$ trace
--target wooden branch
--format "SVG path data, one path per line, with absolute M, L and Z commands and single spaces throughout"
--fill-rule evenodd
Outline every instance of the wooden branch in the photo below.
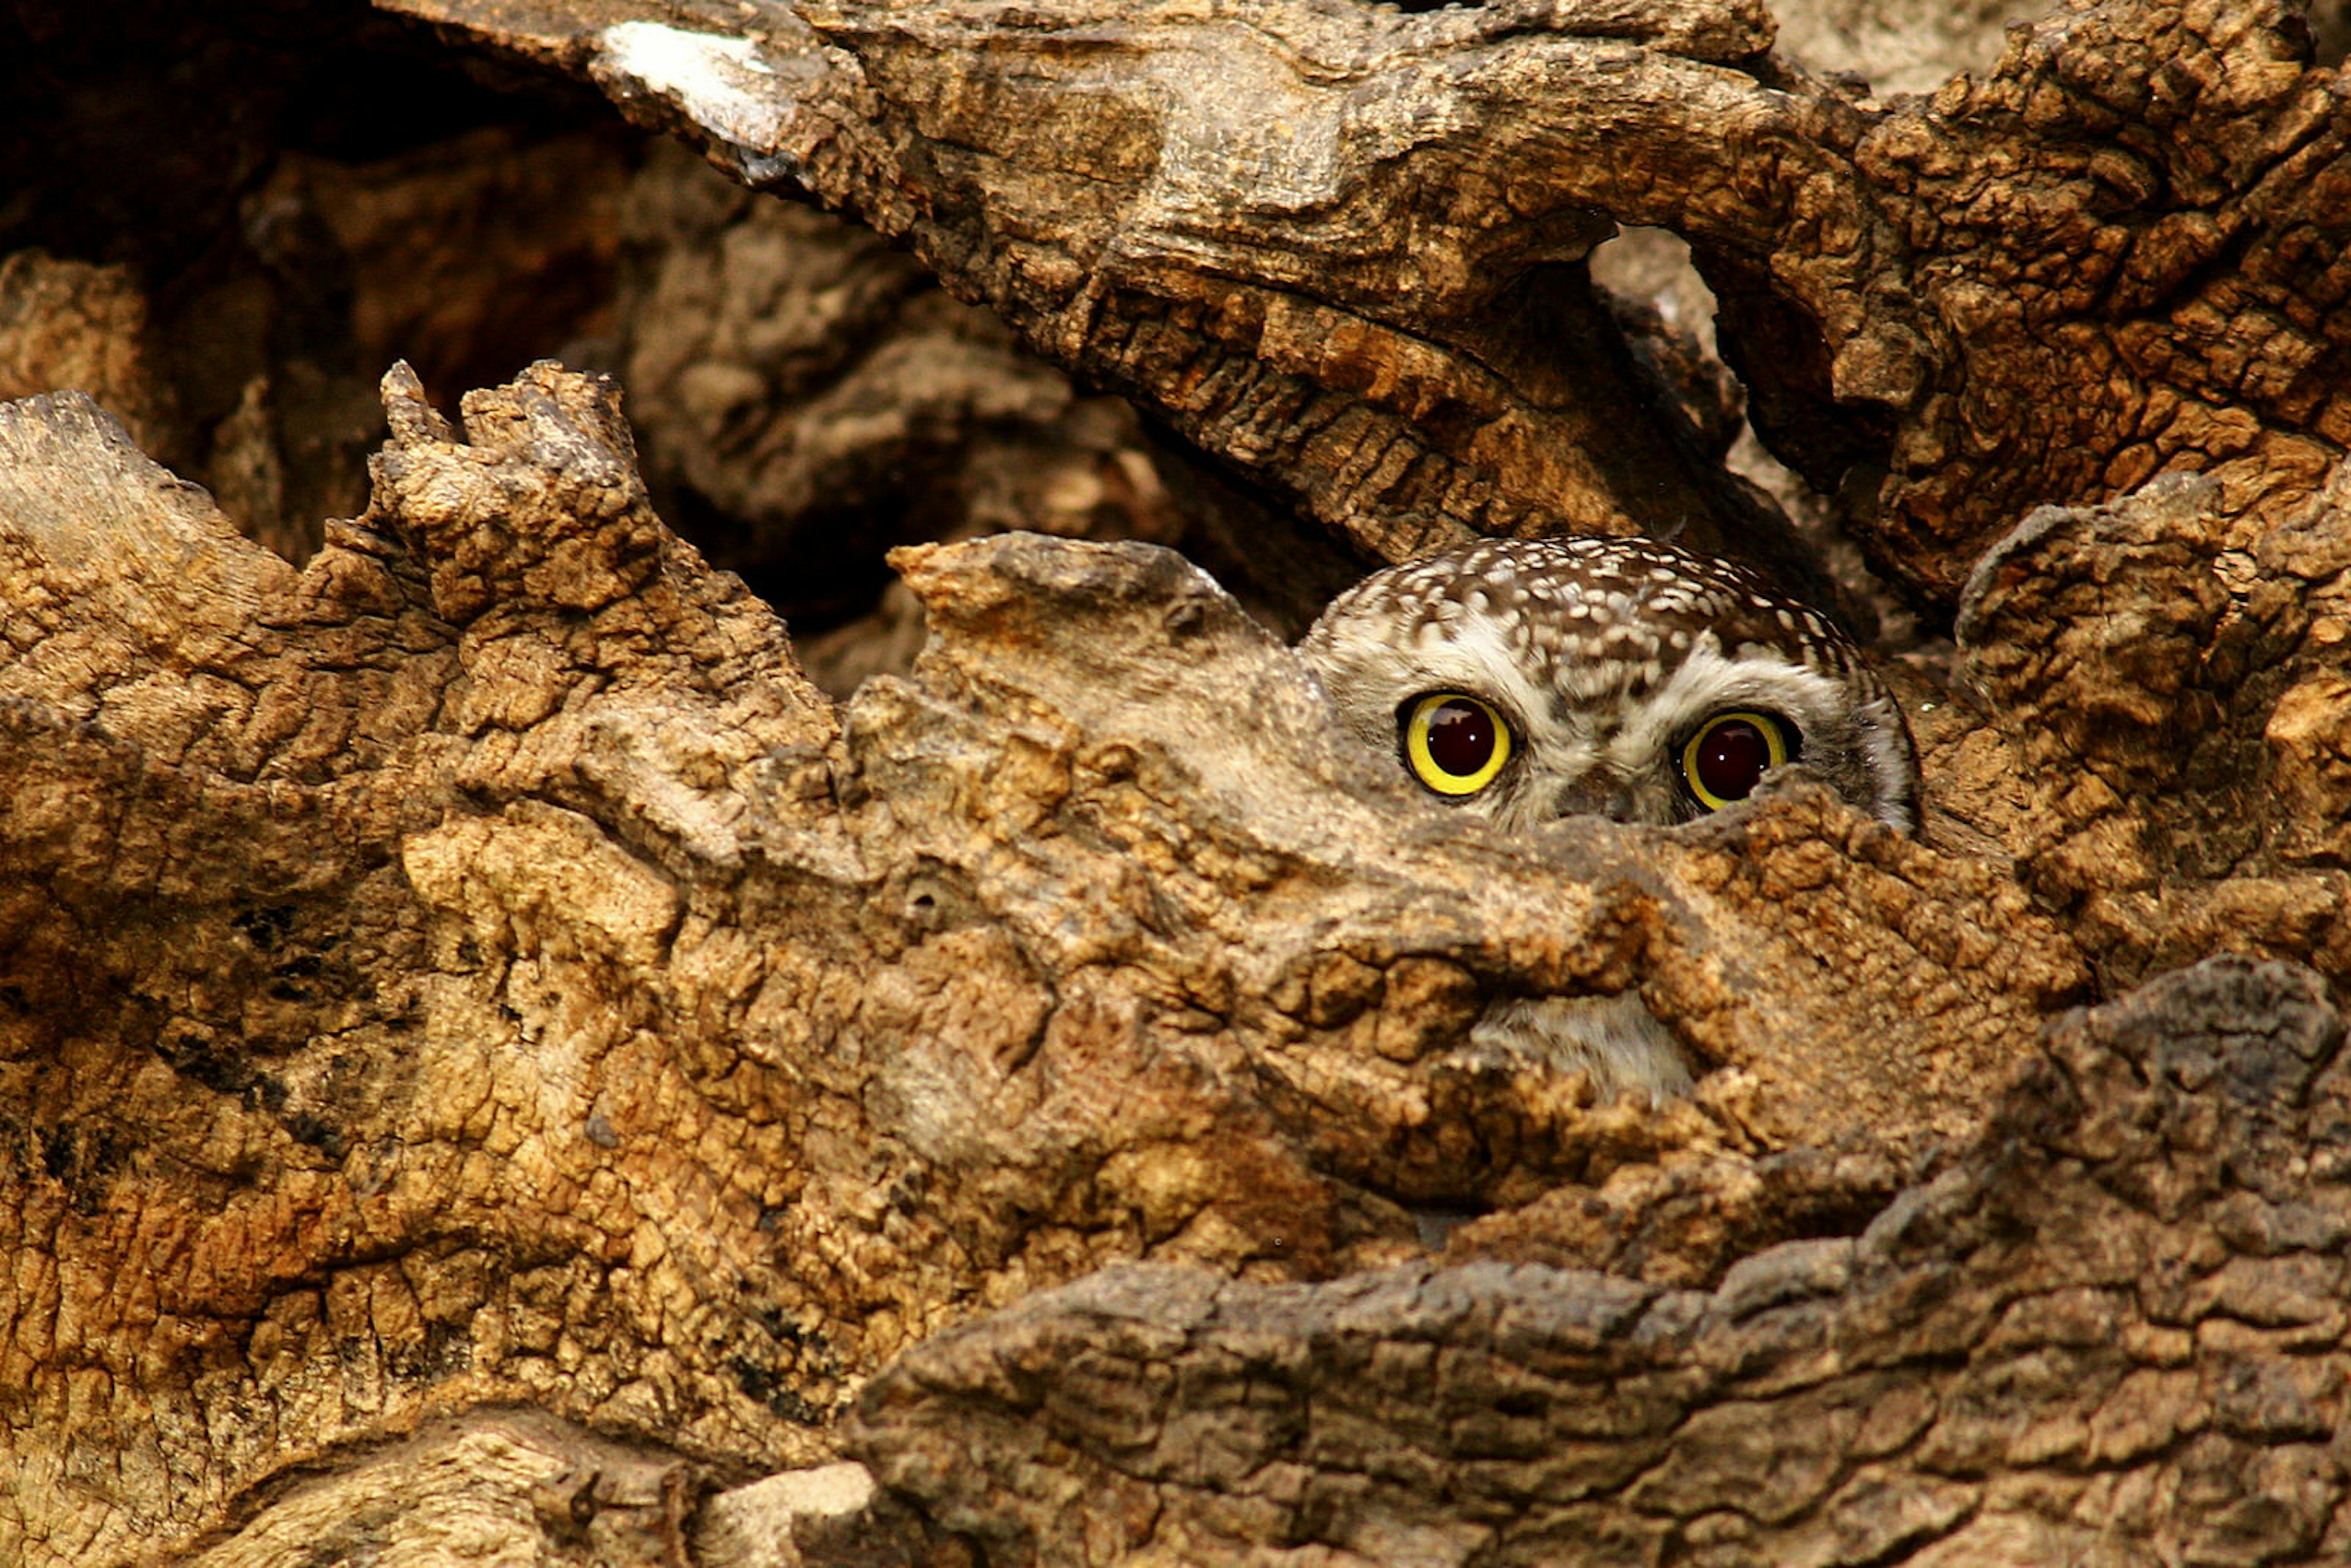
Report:
M 394 0 L 394 6 L 590 76 L 631 113 L 688 134 L 751 183 L 806 191 L 909 243 L 953 288 L 992 304 L 1042 351 L 1165 414 L 1185 434 L 1382 556 L 1399 558 L 1474 532 L 1688 530 L 1702 547 L 1769 557 L 1780 545 L 1643 402 L 1574 286 L 1556 280 L 1616 218 L 1683 232 L 1723 302 L 1722 340 L 1765 435 L 1816 484 L 1873 504 L 1865 534 L 1881 568 L 1948 604 L 1981 551 L 2031 505 L 2105 500 L 2161 472 L 2226 467 L 2241 499 L 2306 489 L 2344 437 L 2338 286 L 2346 227 L 2328 178 L 2346 135 L 2326 73 L 2307 70 L 2307 31 L 2279 0 L 2209 15 L 2148 0 L 2073 0 L 1981 79 L 1889 106 L 1816 82 L 1769 55 L 1770 22 L 1754 5 L 1519 5 L 1412 15 L 1301 1 L 1242 7 L 857 4 L 710 9 Z
M 1152 407 L 1183 434 L 1380 556 L 1398 558 L 1484 531 L 1684 528 L 1702 545 L 1788 565 L 1786 526 L 1695 455 L 1686 421 L 1639 373 L 1581 277 L 1581 256 L 1611 229 L 1585 198 L 1562 199 L 1556 127 L 1501 123 L 1510 94 L 1586 89 L 1643 57 L 1617 38 L 1648 37 L 1713 57 L 1761 48 L 1769 30 L 1754 6 L 1691 16 L 1687 8 L 1522 6 L 1411 20 L 1350 9 L 1029 8 L 1005 26 L 995 11 L 909 6 L 690 15 L 548 6 L 484 12 L 435 5 L 411 11 L 590 75 L 630 113 L 692 136 L 750 183 L 811 193 L 906 242 L 956 292 L 989 302 L 1047 355 Z M 1543 51 L 1587 24 L 1613 36 L 1592 61 Z M 1473 217 L 1493 201 L 1513 213 L 1508 225 Z

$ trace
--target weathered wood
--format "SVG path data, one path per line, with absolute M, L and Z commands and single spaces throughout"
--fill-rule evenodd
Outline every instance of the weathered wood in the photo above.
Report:
M 1110 1271 L 927 1343 L 874 1382 L 862 1403 L 852 1448 L 938 1521 L 981 1542 L 989 1563 L 1963 1563 L 2334 1561 L 2351 1542 L 2351 1492 L 2332 1446 L 2347 1411 L 2344 1244 L 2351 1201 L 2338 1145 L 2347 1124 L 2342 1020 L 2308 970 L 2216 959 L 2064 1022 L 1983 1144 L 1851 1235 L 1789 1242 L 1745 1259 L 1710 1290 L 1675 1290 L 1538 1266 L 1410 1267 L 1316 1285 L 1238 1284 L 1178 1270 Z
M 392 377 L 376 505 L 295 575 L 135 455 L 85 400 L 46 397 L 5 410 L 10 629 L 74 612 L 9 664 L 12 1060 L 24 1063 L 16 1215 L 56 1268 L 19 1307 L 92 1351 L 120 1400 L 53 1427 L 16 1462 L 76 1471 L 143 1444 L 185 1487 L 25 1496 L 19 1531 L 108 1542 L 207 1525 L 225 1501 L 296 1457 L 453 1406 L 509 1399 L 708 1458 L 773 1466 L 825 1457 L 825 1422 L 867 1373 L 944 1324 L 1121 1257 L 1186 1259 L 1275 1277 L 1314 1277 L 1416 1252 L 1414 1206 L 1507 1205 L 1627 1163 L 1860 1141 L 1896 1157 L 1967 1131 L 2083 971 L 1997 873 L 1901 840 L 1811 792 L 1678 836 L 1579 822 L 1531 847 L 1416 814 L 1336 737 L 1301 666 L 1196 571 L 1166 551 L 1010 536 L 905 558 L 934 635 L 914 682 L 874 681 L 838 713 L 796 673 L 781 625 L 651 516 L 609 388 L 546 368 L 467 402 L 462 436 Z M 1481 1057 L 1460 1036 L 1484 997 L 1631 986 L 1728 1067 L 1696 1107 L 1589 1109 L 1578 1080 Z M 72 1406 L 63 1341 L 32 1337 L 12 1373 L 28 1410 Z
M 1721 340 L 1767 439 L 1817 485 L 1871 506 L 1866 542 L 1882 569 L 1949 604 L 1979 555 L 2032 505 L 2102 501 L 2165 471 L 2225 470 L 2241 508 L 2310 487 L 2351 424 L 2340 383 L 2345 120 L 2328 72 L 2308 70 L 2309 32 L 2281 0 L 2247 6 L 2068 0 L 1980 78 L 1886 105 L 1770 57 L 1771 18 L 1756 5 L 1496 5 L 1418 15 L 1311 1 L 1242 7 L 869 4 L 681 7 L 400 0 L 393 5 L 592 77 L 630 113 L 693 137 L 749 183 L 807 192 L 904 241 L 955 289 L 989 302 L 1041 350 L 1162 412 L 1189 437 L 1390 559 L 1476 531 L 1688 529 L 1702 547 L 1771 554 L 1757 518 L 1681 462 L 1671 418 L 1648 419 L 1566 277 L 1611 217 L 1685 235 L 1723 305 Z
M 917 667 L 832 703 L 804 676 L 780 619 L 654 515 L 612 384 L 543 364 L 444 418 L 395 371 L 370 507 L 298 570 L 256 548 L 74 393 L 0 405 L 0 1555 L 36 1563 L 296 1563 L 323 1554 L 704 1563 L 2333 1561 L 2345 1555 L 2340 1162 L 2351 699 L 2338 436 L 2341 116 L 2283 8 L 2077 2 L 1931 99 L 1879 102 L 1777 57 L 1757 5 L 978 5 L 404 0 L 396 8 L 591 82 L 758 187 L 808 193 L 869 223 L 1042 350 L 1375 556 L 1480 531 L 1650 528 L 1769 557 L 1789 542 L 1692 437 L 1583 285 L 1580 256 L 1614 218 L 1680 229 L 1725 302 L 1719 338 L 1782 454 L 1855 504 L 1855 534 L 1932 610 L 1956 612 L 1959 652 L 1896 672 L 1928 758 L 1928 834 L 1897 839 L 1802 781 L 1684 830 L 1573 821 L 1518 842 L 1437 815 L 1342 747 L 1296 661 L 1207 578 L 1168 551 L 1012 535 L 899 554 L 930 635 Z M 1465 1026 L 1496 997 L 1632 989 L 1715 1067 L 1687 1105 L 1594 1105 L 1580 1079 L 1476 1051 Z M 88 361 L 143 396 L 122 277 L 12 262 L 110 311 Z
M 951 288 L 1003 312 L 1033 347 L 1160 413 L 1185 436 L 1391 559 L 1489 530 L 1625 532 L 1677 521 L 1700 544 L 1795 569 L 1783 523 L 1703 462 L 1669 394 L 1644 382 L 1592 297 L 1579 261 L 1611 228 L 1587 196 L 1565 197 L 1555 163 L 1580 152 L 1550 124 L 1518 122 L 1512 95 L 1573 93 L 1644 57 L 1618 41 L 1597 61 L 1546 55 L 1547 37 L 1588 23 L 1709 61 L 1761 48 L 1769 27 L 1759 7 L 1462 10 L 1408 20 L 1352 6 L 1249 11 L 1027 9 L 1001 26 L 997 12 L 915 6 L 734 12 L 435 5 L 405 9 L 592 76 L 634 117 L 690 135 L 751 184 L 810 193 L 906 242 Z M 1700 87 L 1721 72 L 1684 60 Z M 1500 202 L 1511 221 L 1479 218 Z

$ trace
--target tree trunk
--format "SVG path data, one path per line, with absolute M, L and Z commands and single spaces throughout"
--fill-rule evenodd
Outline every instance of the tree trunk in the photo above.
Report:
M 2351 532 L 2339 522 L 2351 120 L 2303 20 L 2277 4 L 2071 3 L 1928 98 L 1808 73 L 1759 5 L 1519 0 L 1416 13 L 1353 5 L 385 0 L 439 30 L 319 21 L 588 84 L 753 188 L 818 201 L 901 245 L 978 315 L 849 228 L 609 155 L 609 130 L 466 133 L 454 152 L 351 166 L 202 118 L 246 184 L 203 211 L 279 264 L 266 361 L 201 352 L 209 314 L 266 292 L 124 249 L 0 261 L 0 1224 L 9 1234 L 0 1557 L 30 1563 L 2327 1563 L 2351 1556 L 2346 863 L 2351 851 Z M 1484 534 L 1670 532 L 1876 618 L 1925 758 L 1928 831 L 1902 838 L 1802 779 L 1685 829 L 1571 821 L 1530 840 L 1423 810 L 1348 746 L 1283 638 L 1352 569 Z M 1494 1062 L 1465 1037 L 1495 998 L 1632 990 L 1711 1067 L 1687 1103 L 1597 1103 L 1582 1076 Z M 516 314 L 484 260 L 548 280 L 586 256 L 620 298 L 562 317 L 643 398 L 643 461 L 614 379 L 543 362 L 444 415 L 408 365 L 382 377 L 381 444 L 352 408 L 361 359 L 401 340 L 453 376 Z M 1591 281 L 1613 219 L 1685 238 L 1785 504 L 1724 464 L 1735 422 L 1705 346 Z M 505 212 L 471 253 L 415 212 Z M 705 557 L 657 507 L 724 511 Z M 903 589 L 862 583 L 854 549 L 889 543 Z M 97 133 L 58 136 L 58 169 L 110 163 Z M 841 630 L 794 644 L 771 604 Z

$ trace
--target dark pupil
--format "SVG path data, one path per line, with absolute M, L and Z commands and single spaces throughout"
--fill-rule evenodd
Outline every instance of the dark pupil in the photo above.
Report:
M 1433 762 L 1448 775 L 1465 778 L 1475 774 L 1490 760 L 1497 742 L 1493 722 L 1482 707 L 1458 697 L 1442 703 L 1430 716 L 1426 733 L 1428 755 Z
M 1695 760 L 1698 781 L 1712 796 L 1725 800 L 1744 799 L 1751 792 L 1771 762 L 1768 739 L 1755 724 L 1742 719 L 1729 719 L 1718 724 L 1700 737 Z

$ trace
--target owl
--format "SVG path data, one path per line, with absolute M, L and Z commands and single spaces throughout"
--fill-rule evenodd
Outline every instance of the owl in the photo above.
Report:
M 1906 833 L 1917 823 L 1916 751 L 1896 703 L 1849 640 L 1818 614 L 1776 595 L 1742 570 L 1658 542 L 1599 538 L 1484 541 L 1378 572 L 1337 597 L 1301 639 L 1297 652 L 1322 680 L 1345 728 L 1396 764 L 1434 805 L 1477 813 L 1509 830 L 1584 813 L 1659 827 L 1688 821 L 1747 798 L 1774 768 L 1800 763 L 1858 810 Z M 1687 1093 L 1693 1066 L 1686 1051 L 1630 992 L 1614 998 L 1501 1001 L 1473 1030 L 1470 1041 L 1491 1059 L 1584 1069 L 1603 1098 Z

